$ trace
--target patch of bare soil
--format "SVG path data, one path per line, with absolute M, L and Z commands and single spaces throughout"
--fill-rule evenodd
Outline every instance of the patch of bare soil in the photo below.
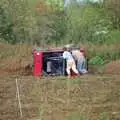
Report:
M 9 72 L 4 70 L 1 70 L 0 68 L 0 76 L 4 76 L 9 75 Z
M 104 71 L 104 73 L 109 74 L 120 74 L 120 60 L 116 61 L 111 62 L 105 66 Z
M 33 61 L 31 57 L 30 55 L 30 57 L 26 57 L 18 59 L 12 59 L 12 58 L 1 62 L 0 67 L 1 67 L 0 70 L 0 76 L 7 75 L 5 74 L 9 75 L 13 74 L 22 75 L 31 75 L 32 73 L 32 69 Z
M 97 75 L 92 76 L 88 75 L 89 76 L 82 76 L 78 79 L 70 79 L 67 83 L 67 79 L 64 77 L 57 77 L 51 78 L 53 77 L 39 79 L 41 78 L 34 78 L 30 76 L 28 77 L 21 77 L 21 75 L 18 79 L 18 82 L 20 90 L 20 95 L 22 107 L 23 116 L 21 119 L 19 111 L 18 100 L 16 96 L 16 84 L 15 80 L 17 78 L 13 76 L 7 77 L 0 77 L 1 82 L 0 83 L 0 120 L 35 120 L 39 119 L 46 120 L 68 120 L 68 116 L 73 115 L 71 114 L 78 113 L 84 115 L 90 120 L 100 120 L 100 116 L 102 113 L 106 113 L 109 118 L 109 120 L 120 120 L 120 89 L 119 85 L 120 85 L 119 75 L 111 76 L 110 75 L 106 76 L 95 76 Z
M 7 69 L 0 69 L 0 77 L 5 76 L 14 75 L 18 75 L 27 76 L 32 75 L 32 66 L 28 64 L 28 65 L 24 67 L 20 67 L 13 69 L 14 68 L 10 69 L 9 68 Z

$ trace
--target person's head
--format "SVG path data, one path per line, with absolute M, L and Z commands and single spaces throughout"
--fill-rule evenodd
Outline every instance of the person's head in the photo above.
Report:
M 40 42 L 38 40 L 36 43 L 37 46 L 40 46 Z
M 40 46 L 40 42 L 37 40 L 36 40 L 33 42 L 35 46 Z
M 71 48 L 75 45 L 71 44 L 68 44 L 64 46 L 67 48 Z
M 63 47 L 63 51 L 67 51 L 67 47 Z
M 70 46 L 69 48 L 68 46 L 67 51 L 71 52 L 71 50 L 72 50 Z
M 80 52 L 84 52 L 85 51 L 83 47 L 80 47 Z

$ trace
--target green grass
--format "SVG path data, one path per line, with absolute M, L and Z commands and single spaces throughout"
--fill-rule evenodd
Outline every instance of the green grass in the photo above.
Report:
M 69 115 L 68 120 L 88 120 L 87 117 L 83 116 L 85 115 L 79 114 L 74 114 L 70 116 Z
M 68 117 L 68 120 L 88 120 L 88 119 L 85 115 L 81 114 L 76 114 L 78 113 L 74 114 L 73 114 Z M 99 118 L 97 119 L 100 120 L 109 120 L 109 118 L 107 114 L 108 113 L 102 112 L 104 113 L 101 113 Z
M 98 120 L 109 120 L 109 118 L 107 114 L 107 113 L 104 112 L 100 114 L 100 119 Z

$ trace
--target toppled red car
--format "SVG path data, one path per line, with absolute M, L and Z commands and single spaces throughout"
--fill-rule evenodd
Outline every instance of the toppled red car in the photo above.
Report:
M 33 54 L 34 60 L 33 64 L 34 64 L 33 72 L 33 76 L 38 76 L 51 75 L 55 75 L 55 76 L 57 75 L 61 76 L 59 75 L 64 75 L 66 74 L 65 69 L 65 61 L 62 56 L 63 52 L 63 50 L 61 49 L 51 49 L 46 51 L 42 50 L 39 51 L 35 50 L 34 50 Z

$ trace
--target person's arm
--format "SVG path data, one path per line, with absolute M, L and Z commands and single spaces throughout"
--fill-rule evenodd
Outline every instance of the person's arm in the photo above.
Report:
M 64 51 L 63 55 L 63 59 L 66 59 L 66 53 Z
M 71 54 L 74 60 L 76 60 L 76 58 L 75 51 L 72 51 Z

